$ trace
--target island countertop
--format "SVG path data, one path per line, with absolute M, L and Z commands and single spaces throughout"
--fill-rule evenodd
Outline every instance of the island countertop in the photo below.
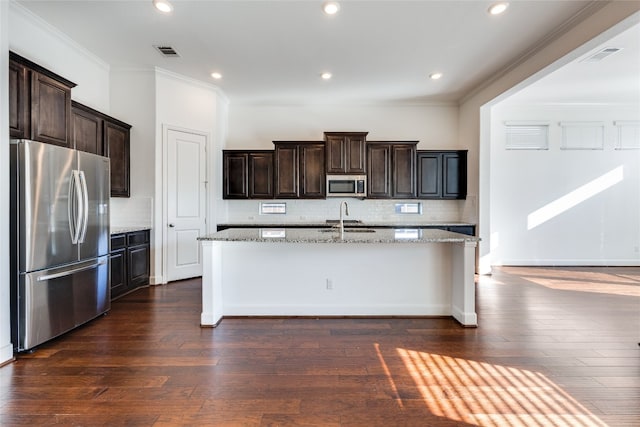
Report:
M 288 228 L 283 228 L 234 228 L 225 230 L 199 237 L 198 240 L 205 241 L 265 242 L 272 243 L 282 242 L 289 243 L 450 243 L 477 242 L 480 238 L 438 229 L 388 228 L 357 228 L 345 227 L 343 238 L 337 228 L 314 228 L 310 229 Z

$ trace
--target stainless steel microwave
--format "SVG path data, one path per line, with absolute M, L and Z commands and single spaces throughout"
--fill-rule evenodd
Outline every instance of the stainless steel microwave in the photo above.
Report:
M 366 175 L 327 175 L 326 180 L 326 193 L 327 197 L 353 197 L 362 198 L 366 197 Z

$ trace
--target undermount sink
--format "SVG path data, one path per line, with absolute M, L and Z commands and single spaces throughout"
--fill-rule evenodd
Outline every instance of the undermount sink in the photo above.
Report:
M 375 229 L 367 228 L 346 228 L 345 227 L 344 232 L 353 233 L 372 233 L 376 231 Z M 340 228 L 331 227 L 333 228 L 325 229 L 321 229 L 318 231 L 323 232 L 340 232 Z
M 362 221 L 360 220 L 346 220 L 346 219 L 342 221 L 345 225 L 354 224 L 362 224 Z M 334 225 L 339 224 L 339 220 L 335 219 L 337 220 L 326 220 L 326 224 L 329 224 Z

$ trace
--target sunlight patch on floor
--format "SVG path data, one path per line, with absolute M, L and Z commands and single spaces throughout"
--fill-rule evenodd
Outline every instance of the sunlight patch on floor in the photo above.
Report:
M 611 283 L 594 282 L 570 280 L 552 279 L 525 276 L 526 280 L 551 289 L 559 290 L 588 292 L 629 296 L 640 297 L 640 283 L 631 283 L 627 285 L 623 284 Z
M 453 420 L 481 426 L 510 427 L 606 427 L 605 423 L 542 374 L 537 372 L 464 359 L 398 348 L 397 351 L 405 366 L 423 397 L 424 402 L 433 414 Z

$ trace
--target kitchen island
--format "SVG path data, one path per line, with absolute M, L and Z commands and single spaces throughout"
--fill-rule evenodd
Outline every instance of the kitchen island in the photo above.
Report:
M 235 228 L 200 237 L 203 249 L 203 281 L 201 326 L 216 326 L 224 316 L 452 316 L 464 326 L 477 326 L 474 276 L 476 237 L 435 229 L 399 229 L 347 228 L 343 234 L 337 228 L 313 229 L 280 228 L 246 229 Z

